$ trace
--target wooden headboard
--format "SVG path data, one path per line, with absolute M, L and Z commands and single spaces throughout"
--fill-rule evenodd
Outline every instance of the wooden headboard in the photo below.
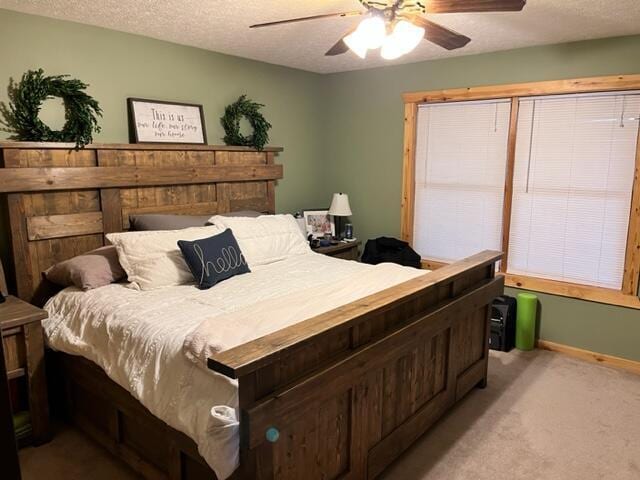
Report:
M 275 212 L 275 181 L 282 178 L 283 166 L 274 164 L 274 157 L 282 148 L 270 147 L 261 152 L 242 147 L 138 144 L 91 144 L 80 150 L 74 150 L 71 144 L 9 142 L 1 144 L 0 193 L 6 197 L 17 293 L 20 298 L 33 303 L 40 303 L 48 288 L 42 277 L 42 272 L 56 263 L 104 245 L 106 233 L 125 231 L 129 228 L 129 215 L 137 213 L 166 213 L 203 215 L 249 209 L 269 213 Z

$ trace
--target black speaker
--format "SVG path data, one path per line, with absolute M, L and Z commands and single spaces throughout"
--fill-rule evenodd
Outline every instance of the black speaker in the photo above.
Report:
M 507 352 L 514 348 L 515 344 L 516 309 L 517 307 L 516 298 L 504 295 L 495 299 L 491 308 L 492 313 L 491 318 L 489 343 L 489 347 L 494 350 L 503 351 Z

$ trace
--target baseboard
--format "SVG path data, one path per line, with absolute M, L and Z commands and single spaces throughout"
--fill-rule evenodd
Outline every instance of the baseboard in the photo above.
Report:
M 600 364 L 611 367 L 623 369 L 634 373 L 640 375 L 640 361 L 636 361 L 590 351 L 553 342 L 544 340 L 537 340 L 537 348 L 560 353 L 591 362 Z

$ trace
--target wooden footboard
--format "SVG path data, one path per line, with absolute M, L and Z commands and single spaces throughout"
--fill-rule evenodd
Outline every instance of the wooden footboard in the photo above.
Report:
M 292 479 L 375 478 L 459 399 L 476 385 L 485 386 L 487 375 L 489 317 L 491 301 L 503 292 L 503 277 L 495 278 L 495 262 L 502 256 L 496 252 L 487 251 L 217 355 L 209 360 L 209 368 L 239 380 L 241 420 L 241 466 L 233 478 L 252 479 Z

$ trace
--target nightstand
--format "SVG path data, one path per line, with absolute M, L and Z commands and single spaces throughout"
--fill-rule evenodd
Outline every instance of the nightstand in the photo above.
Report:
M 313 251 L 319 253 L 338 258 L 349 260 L 359 260 L 359 248 L 362 244 L 359 240 L 354 242 L 342 242 L 338 244 L 325 247 L 320 247 L 313 249 Z
M 19 386 L 26 390 L 27 402 L 23 407 L 29 409 L 32 430 L 31 439 L 32 443 L 37 445 L 48 441 L 50 437 L 48 404 L 44 355 L 44 341 L 41 320 L 47 318 L 47 313 L 41 309 L 12 296 L 8 296 L 5 302 L 0 304 L 0 327 L 2 338 L 7 375 L 10 382 L 21 382 Z M 14 410 L 21 409 L 22 405 L 14 405 Z

